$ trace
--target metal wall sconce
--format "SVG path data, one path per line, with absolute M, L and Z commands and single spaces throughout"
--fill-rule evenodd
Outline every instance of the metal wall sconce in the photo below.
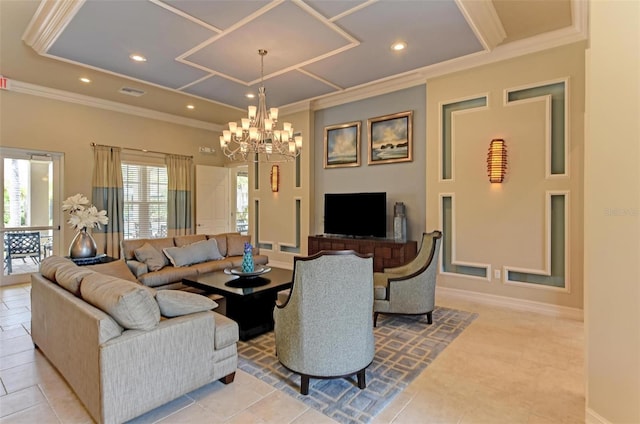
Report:
M 502 183 L 506 172 L 507 164 L 507 154 L 506 145 L 503 139 L 493 139 L 490 144 L 487 157 L 487 169 L 490 183 Z
M 270 181 L 271 183 L 271 188 L 272 192 L 278 192 L 279 190 L 279 166 L 277 165 L 272 165 Z

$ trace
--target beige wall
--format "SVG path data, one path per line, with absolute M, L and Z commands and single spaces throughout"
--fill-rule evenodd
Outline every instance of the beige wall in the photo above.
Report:
M 591 0 L 590 45 L 587 66 L 587 140 L 585 152 L 585 310 L 587 362 L 587 423 L 640 423 L 640 137 L 640 3 L 636 1 L 601 2 Z
M 280 174 L 280 190 L 276 193 L 272 192 L 270 185 L 270 179 L 272 164 L 262 163 L 258 166 L 259 189 L 254 189 L 254 179 L 256 175 L 256 168 L 253 164 L 249 164 L 250 184 L 249 197 L 250 224 L 250 230 L 253 241 L 272 245 L 272 249 L 261 248 L 261 253 L 269 255 L 271 265 L 292 266 L 294 255 L 306 255 L 310 223 L 310 212 L 314 207 L 310 204 L 312 185 L 309 176 L 313 174 L 313 152 L 312 115 L 308 110 L 280 117 L 279 122 L 291 122 L 295 132 L 301 132 L 303 137 L 303 148 L 299 158 L 300 164 L 300 185 L 296 188 L 296 169 L 295 162 L 275 163 L 279 166 Z M 300 199 L 299 245 L 296 239 L 296 199 Z M 260 208 L 259 216 L 255 216 L 255 200 L 259 200 Z M 287 248 L 299 248 L 299 253 L 288 251 Z M 258 235 L 255 234 L 255 224 L 258 219 Z
M 441 228 L 440 194 L 453 194 L 455 204 L 454 227 L 455 260 L 489 267 L 491 280 L 466 277 L 459 274 L 440 274 L 438 280 L 440 286 L 582 309 L 583 303 L 582 267 L 583 219 L 582 183 L 584 86 L 584 42 L 455 73 L 427 81 L 427 228 Z M 504 280 L 505 267 L 544 270 L 546 256 L 545 197 L 548 191 L 569 191 L 569 255 L 567 263 L 569 268 L 570 292 L 507 284 L 493 275 L 499 269 Z M 548 125 L 544 102 L 526 102 L 515 105 L 504 105 L 505 91 L 529 85 L 542 85 L 564 79 L 568 81 L 569 110 L 568 114 L 569 142 L 568 176 L 545 178 L 545 138 Z M 440 178 L 441 148 L 441 104 L 486 95 L 489 101 L 486 108 L 456 114 L 453 122 L 454 178 L 447 182 Z M 504 184 L 490 184 L 486 172 L 486 160 L 489 143 L 494 138 L 505 138 L 509 157 L 507 175 Z
M 91 194 L 91 182 L 93 167 L 93 152 L 90 146 L 91 142 L 116 146 L 144 149 L 177 154 L 192 155 L 196 164 L 224 166 L 223 155 L 219 152 L 218 135 L 214 132 L 156 120 L 25 94 L 2 90 L 0 94 L 0 113 L 1 119 L 0 142 L 2 146 L 64 153 L 66 167 L 63 171 L 64 194 L 65 198 L 76 193 Z M 63 223 L 63 238 L 61 246 L 67 246 L 73 235 L 71 228 Z M 217 148 L 215 154 L 198 154 L 198 146 L 209 146 Z

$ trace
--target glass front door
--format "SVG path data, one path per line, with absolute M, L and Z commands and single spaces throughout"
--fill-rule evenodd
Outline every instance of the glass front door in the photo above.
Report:
M 40 260 L 59 251 L 60 217 L 60 173 L 63 156 L 59 153 L 38 151 L 38 152 L 7 148 L 0 148 L 0 162 L 3 191 L 2 213 L 3 219 L 0 229 L 3 239 L 3 244 L 1 252 L 3 260 L 3 271 L 0 285 L 28 282 L 30 273 L 38 272 Z

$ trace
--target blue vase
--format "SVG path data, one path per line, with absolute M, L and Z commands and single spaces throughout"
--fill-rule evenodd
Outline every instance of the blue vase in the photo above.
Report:
M 243 253 L 242 268 L 242 272 L 247 273 L 255 272 L 254 271 L 254 263 L 253 256 L 251 251 Z

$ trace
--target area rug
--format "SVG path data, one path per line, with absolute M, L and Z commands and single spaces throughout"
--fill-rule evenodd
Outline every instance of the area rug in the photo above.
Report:
M 428 326 L 426 316 L 395 316 L 379 315 L 378 326 L 374 329 L 376 350 L 373 362 L 366 370 L 366 380 L 367 386 L 365 390 L 358 390 L 355 377 L 348 379 L 343 378 L 324 380 L 310 379 L 309 395 L 304 396 L 299 393 L 300 377 L 281 366 L 275 354 L 274 332 L 267 333 L 246 342 L 238 342 L 239 363 L 238 368 L 288 394 L 337 421 L 346 424 L 367 424 L 398 394 L 414 379 L 476 318 L 478 314 L 441 307 L 437 307 L 433 313 L 433 324 Z

